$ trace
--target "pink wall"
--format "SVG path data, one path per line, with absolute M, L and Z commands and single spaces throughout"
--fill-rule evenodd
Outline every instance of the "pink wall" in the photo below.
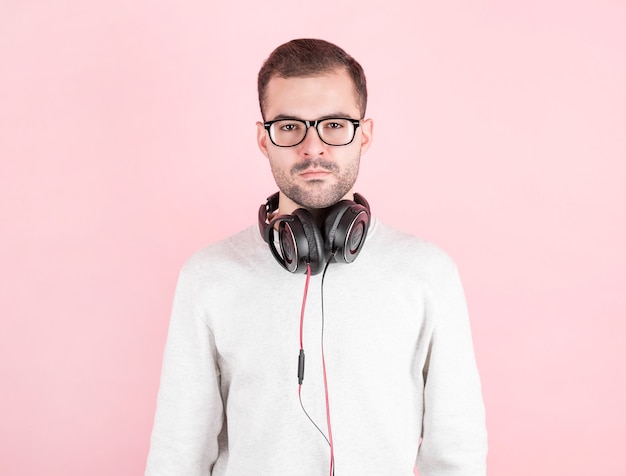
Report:
M 170 305 L 179 266 L 194 250 L 254 222 L 257 205 L 275 188 L 268 167 L 255 145 L 255 75 L 264 57 L 278 44 L 294 37 L 315 36 L 337 42 L 357 57 L 368 72 L 371 98 L 369 113 L 376 121 L 376 138 L 363 163 L 358 189 L 368 197 L 378 218 L 441 244 L 459 263 L 467 290 L 488 413 L 491 476 L 615 475 L 623 472 L 625 413 L 626 251 L 626 6 L 618 0 L 433 2 L 235 2 L 224 8 L 202 0 L 70 1 L 60 2 L 5 1 L 0 4 L 0 318 L 0 475 L 138 475 L 144 470 Z

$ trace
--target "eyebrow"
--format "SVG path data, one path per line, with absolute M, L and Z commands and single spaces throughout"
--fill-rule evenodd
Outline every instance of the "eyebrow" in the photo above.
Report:
M 358 120 L 359 119 L 352 118 L 350 114 L 345 113 L 341 112 L 334 113 L 325 115 L 313 120 L 307 119 L 303 119 L 299 117 L 285 114 L 280 114 L 274 117 L 273 121 L 282 120 L 298 120 L 302 121 L 307 120 L 311 121 L 311 122 L 316 120 L 319 121 L 327 119 L 338 118 L 346 118 Z

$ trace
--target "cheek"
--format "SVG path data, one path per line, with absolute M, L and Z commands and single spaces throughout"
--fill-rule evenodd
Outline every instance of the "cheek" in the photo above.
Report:
M 282 175 L 288 174 L 291 166 L 294 162 L 291 155 L 288 151 L 280 150 L 276 150 L 276 148 L 272 148 L 269 152 L 268 156 L 271 170 L 274 174 L 278 173 Z
M 268 150 L 268 155 L 271 161 L 277 165 L 285 167 L 293 165 L 299 161 L 299 151 L 297 147 L 289 148 L 283 148 L 277 147 L 272 145 Z
M 335 156 L 336 159 L 347 165 L 352 164 L 359 161 L 360 155 L 360 147 L 356 144 L 350 144 L 345 150 L 341 150 L 341 152 Z

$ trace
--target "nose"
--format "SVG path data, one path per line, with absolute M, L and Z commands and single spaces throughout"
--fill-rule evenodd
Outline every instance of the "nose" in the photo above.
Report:
M 325 144 L 321 140 L 317 131 L 315 127 L 310 126 L 307 131 L 304 140 L 300 144 L 300 149 L 302 153 L 306 156 L 320 156 L 324 155 L 325 148 Z

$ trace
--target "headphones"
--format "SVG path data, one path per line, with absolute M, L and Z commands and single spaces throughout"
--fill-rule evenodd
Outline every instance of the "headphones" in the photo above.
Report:
M 369 205 L 362 195 L 355 193 L 354 200 L 341 200 L 330 208 L 320 231 L 311 213 L 303 208 L 295 209 L 292 215 L 279 215 L 270 219 L 269 216 L 278 209 L 279 191 L 268 198 L 266 204 L 260 206 L 258 217 L 259 230 L 264 240 L 269 246 L 273 256 L 281 266 L 291 273 L 305 273 L 309 264 L 311 268 L 311 274 L 319 274 L 331 257 L 337 262 L 350 263 L 354 261 L 361 250 L 367 235 L 371 215 Z M 277 248 L 275 240 L 275 231 L 279 242 L 280 252 Z

